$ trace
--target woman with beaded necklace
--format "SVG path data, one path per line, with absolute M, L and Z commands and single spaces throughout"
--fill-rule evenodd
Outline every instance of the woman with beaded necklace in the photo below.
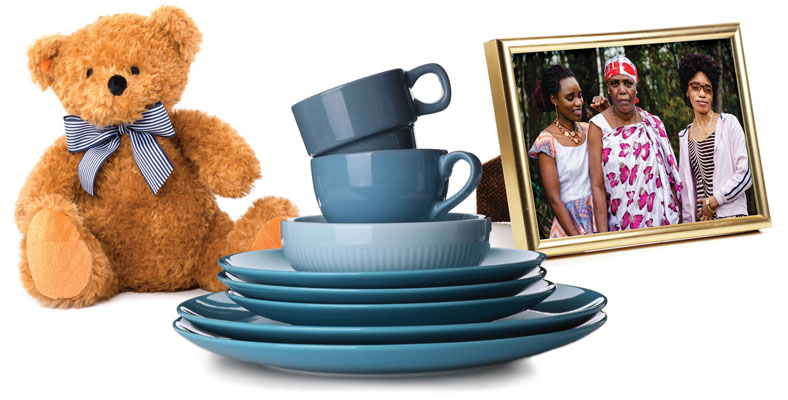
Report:
M 532 97 L 533 104 L 539 112 L 549 112 L 556 110 L 557 118 L 542 131 L 535 141 L 529 152 L 529 156 L 538 160 L 542 179 L 549 203 L 555 216 L 552 225 L 549 238 L 583 235 L 596 232 L 592 209 L 590 181 L 588 175 L 588 167 L 586 143 L 588 124 L 581 122 L 584 102 L 579 84 L 571 70 L 561 65 L 553 65 L 546 70 L 537 84 Z M 601 111 L 608 106 L 606 98 L 596 97 L 591 106 Z
M 685 222 L 706 221 L 715 219 L 748 215 L 745 192 L 752 184 L 743 129 L 735 116 L 724 113 L 715 113 L 712 108 L 713 101 L 718 98 L 718 85 L 721 72 L 719 66 L 709 56 L 697 54 L 688 54 L 681 61 L 678 71 L 681 86 L 687 106 L 694 110 L 694 122 L 679 133 L 680 145 L 679 172 L 686 183 L 683 194 L 683 218 Z
M 597 225 L 600 232 L 635 229 L 656 226 L 678 224 L 681 217 L 681 205 L 680 194 L 683 187 L 676 160 L 663 124 L 659 118 L 637 107 L 637 69 L 627 57 L 614 56 L 605 63 L 605 79 L 613 106 L 590 119 L 588 134 L 589 168 L 596 221 L 608 221 Z

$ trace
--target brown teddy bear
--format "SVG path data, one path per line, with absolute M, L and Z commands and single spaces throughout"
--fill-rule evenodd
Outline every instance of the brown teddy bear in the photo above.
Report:
M 50 86 L 70 116 L 65 118 L 65 133 L 44 154 L 21 189 L 14 216 L 22 237 L 20 272 L 25 289 L 45 306 L 64 308 L 88 306 L 123 291 L 173 291 L 197 287 L 212 291 L 225 289 L 216 277 L 219 256 L 250 249 L 279 247 L 279 219 L 297 215 L 297 209 L 286 199 L 270 197 L 258 200 L 236 223 L 218 208 L 215 195 L 237 198 L 248 194 L 261 171 L 251 147 L 225 122 L 196 110 L 173 110 L 186 86 L 188 72 L 201 43 L 201 33 L 186 12 L 174 7 L 162 7 L 148 16 L 125 14 L 104 17 L 68 36 L 56 35 L 40 38 L 27 50 L 33 80 L 44 90 Z

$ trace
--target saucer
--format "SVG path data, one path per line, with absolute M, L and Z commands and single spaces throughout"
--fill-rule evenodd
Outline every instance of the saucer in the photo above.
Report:
M 241 340 L 289 343 L 333 344 L 384 344 L 441 342 L 483 340 L 539 334 L 568 329 L 587 320 L 606 305 L 606 298 L 600 293 L 579 287 L 557 284 L 554 292 L 543 301 L 527 310 L 503 319 L 483 323 L 409 326 L 343 327 L 333 327 L 290 325 L 262 317 L 238 305 L 229 299 L 225 292 L 218 292 L 193 298 L 180 304 L 177 310 L 182 317 L 198 327 L 219 335 Z
M 608 317 L 600 310 L 589 320 L 575 327 L 561 331 L 541 334 L 499 339 L 455 342 L 406 344 L 354 345 L 300 344 L 242 341 L 214 335 L 201 330 L 182 318 L 175 319 L 173 326 L 176 332 L 198 346 L 218 354 L 244 361 L 300 371 L 342 374 L 400 374 L 445 371 L 469 368 L 509 361 L 542 353 L 565 345 L 583 338 L 603 325 Z
M 556 286 L 551 282 L 542 279 L 515 296 L 488 299 L 444 302 L 385 304 L 327 304 L 271 301 L 255 299 L 241 296 L 230 289 L 226 292 L 230 299 L 245 308 L 267 318 L 296 325 L 337 326 L 387 326 L 453 324 L 481 322 L 496 320 L 521 312 L 539 303 L 553 292 Z
M 225 271 L 218 273 L 218 279 L 228 287 L 246 297 L 267 300 L 293 302 L 351 304 L 374 304 L 432 302 L 470 300 L 510 296 L 516 295 L 534 283 L 544 278 L 546 274 L 546 269 L 540 267 L 534 269 L 519 279 L 506 281 L 472 285 L 430 287 L 420 288 L 356 289 L 299 287 L 258 284 L 245 282 Z
M 314 272 L 370 272 L 453 268 L 479 265 L 490 248 L 489 239 L 491 220 L 482 215 L 451 213 L 428 222 L 382 223 L 327 223 L 323 216 L 309 216 L 288 219 L 281 224 L 283 250 L 294 270 Z
M 282 249 L 262 250 L 238 253 L 220 258 L 218 262 L 223 269 L 247 282 L 286 286 L 337 288 L 393 288 L 453 286 L 496 282 L 516 279 L 540 265 L 545 258 L 545 254 L 526 250 L 491 248 L 479 266 L 454 268 L 404 271 L 360 272 L 302 272 L 293 270 Z

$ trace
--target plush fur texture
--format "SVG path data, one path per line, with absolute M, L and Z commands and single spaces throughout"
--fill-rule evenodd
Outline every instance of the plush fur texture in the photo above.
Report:
M 102 164 L 95 181 L 95 198 L 81 189 L 76 170 L 83 153 L 69 154 L 64 135 L 47 149 L 22 188 L 15 210 L 15 220 L 22 235 L 20 271 L 25 289 L 44 306 L 63 308 L 88 306 L 124 291 L 172 291 L 198 287 L 213 291 L 225 288 L 216 278 L 219 256 L 255 248 L 280 247 L 278 220 L 297 215 L 297 210 L 287 199 L 271 197 L 257 200 L 236 223 L 217 207 L 215 195 L 236 198 L 249 194 L 253 182 L 260 177 L 260 167 L 253 151 L 229 124 L 197 110 L 172 110 L 185 89 L 190 65 L 199 49 L 202 34 L 182 9 L 164 6 L 149 16 L 122 14 L 104 17 L 68 36 L 57 35 L 40 38 L 28 49 L 29 67 L 34 81 L 44 90 L 51 87 L 68 113 L 99 127 L 134 122 L 151 105 L 161 101 L 167 109 L 176 134 L 175 138 L 156 138 L 175 168 L 155 197 L 146 184 L 135 163 L 128 135 L 122 136 L 120 147 Z M 111 94 L 107 82 L 116 74 L 126 78 L 127 87 L 120 96 Z

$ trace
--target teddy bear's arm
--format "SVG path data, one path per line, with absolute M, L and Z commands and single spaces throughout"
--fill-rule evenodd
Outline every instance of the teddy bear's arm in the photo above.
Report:
M 81 190 L 78 177 L 77 166 L 82 154 L 73 154 L 68 151 L 66 143 L 65 136 L 61 136 L 52 146 L 45 151 L 38 163 L 34 166 L 21 190 L 15 206 L 15 220 L 20 232 L 26 232 L 31 218 L 42 208 L 42 198 L 59 198 L 71 205 L 75 199 L 77 190 Z
M 201 181 L 212 191 L 216 194 L 223 197 L 234 198 L 242 197 L 251 191 L 253 182 L 260 178 L 260 165 L 250 146 L 236 132 L 229 124 L 217 118 L 196 110 L 176 110 L 172 116 L 172 120 L 178 142 L 183 153 L 193 164 Z

